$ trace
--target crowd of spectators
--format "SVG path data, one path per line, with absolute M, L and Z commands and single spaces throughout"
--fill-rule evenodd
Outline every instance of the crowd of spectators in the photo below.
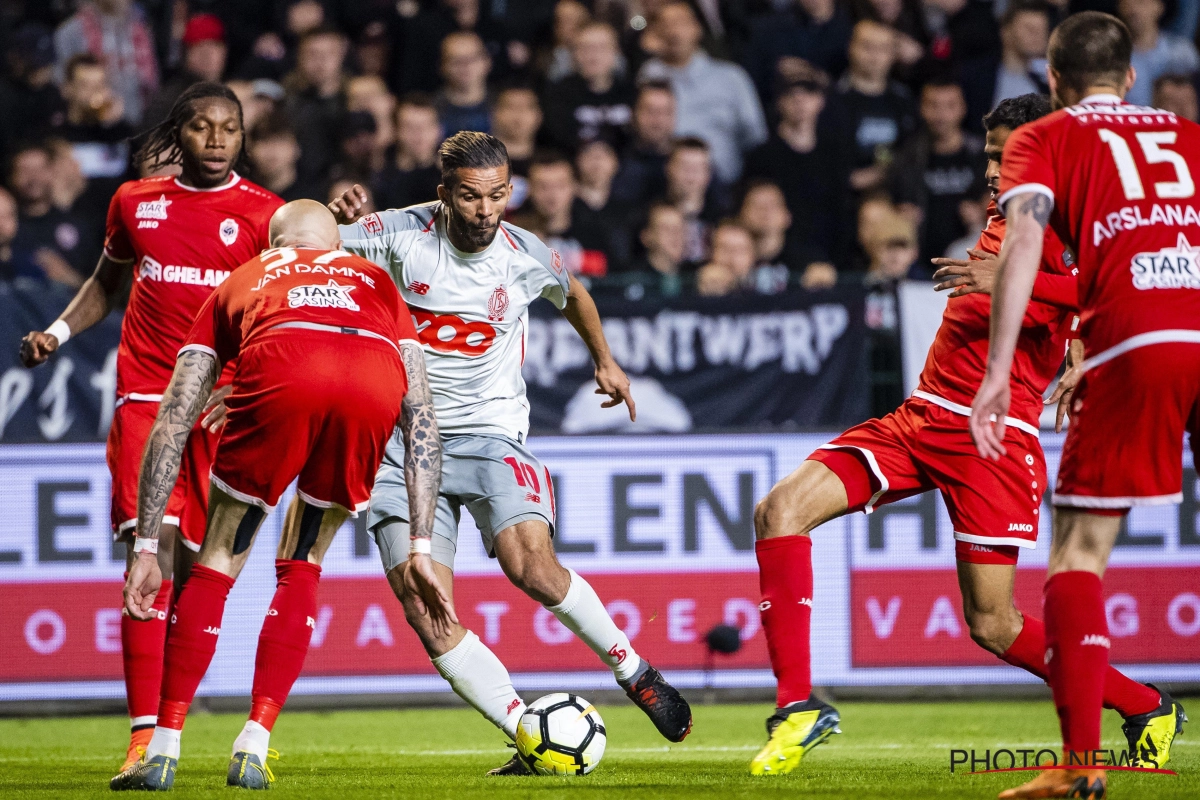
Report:
M 986 219 L 981 116 L 1003 99 L 1045 90 L 1045 57 L 1050 31 L 1066 15 L 1089 7 L 1118 14 L 1131 27 L 1138 80 L 1128 99 L 1197 119 L 1197 28 L 1200 0 L 167 0 L 11 0 L 0 7 L 0 146 L 5 170 L 0 195 L 0 276 L 79 286 L 99 256 L 107 202 L 119 182 L 144 173 L 132 160 L 137 135 L 163 118 L 182 91 L 195 81 L 225 80 L 244 104 L 249 177 L 287 199 L 327 199 L 356 182 L 366 186 L 378 209 L 436 200 L 438 143 L 461 129 L 490 131 L 505 143 L 513 160 L 515 189 L 508 216 L 558 249 L 570 271 L 632 299 L 825 288 L 851 280 L 878 287 L 905 278 L 930 278 L 932 257 L 963 254 Z M 895 313 L 884 303 L 868 311 L 885 328 Z

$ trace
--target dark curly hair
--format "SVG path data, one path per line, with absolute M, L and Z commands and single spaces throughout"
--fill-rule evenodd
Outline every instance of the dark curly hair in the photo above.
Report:
M 1023 125 L 1036 120 L 1050 113 L 1052 109 L 1049 97 L 1034 92 L 1001 101 L 997 107 L 983 117 L 983 124 L 986 130 L 990 131 L 1000 127 L 1007 127 L 1013 130 Z

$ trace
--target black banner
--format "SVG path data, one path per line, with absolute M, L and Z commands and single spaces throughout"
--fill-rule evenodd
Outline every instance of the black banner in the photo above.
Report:
M 652 303 L 597 299 L 606 335 L 616 358 L 630 376 L 639 419 L 632 428 L 623 409 L 600 410 L 589 354 L 569 323 L 546 303 L 532 305 L 529 338 L 524 370 L 531 406 L 532 429 L 536 432 L 591 433 L 629 430 L 671 432 L 724 429 L 781 430 L 822 427 L 844 427 L 869 417 L 870 390 L 863 319 L 864 290 L 854 285 L 821 292 L 795 291 L 771 296 L 753 295 L 719 298 L 681 297 Z
M 599 299 L 606 335 L 617 358 L 630 375 L 639 414 L 638 426 L 631 429 L 623 409 L 600 410 L 587 349 L 567 321 L 547 302 L 532 305 L 525 369 L 533 431 L 575 433 L 628 430 L 667 432 L 726 429 L 780 430 L 846 426 L 868 417 L 869 395 L 863 320 L 863 291 L 856 286 L 822 292 L 724 298 L 679 298 L 651 303 Z M 0 443 L 104 441 L 111 421 L 115 396 L 116 353 L 122 317 L 115 312 L 96 327 L 71 340 L 46 365 L 26 371 L 17 360 L 18 341 L 30 330 L 43 330 L 71 300 L 71 291 L 0 284 Z

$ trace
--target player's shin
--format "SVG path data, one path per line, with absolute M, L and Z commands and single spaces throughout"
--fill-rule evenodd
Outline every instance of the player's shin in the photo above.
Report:
M 147 757 L 163 755 L 178 759 L 180 734 L 190 705 L 215 652 L 226 601 L 235 579 L 203 565 L 196 565 L 175 605 L 166 641 L 161 696 L 154 735 L 147 749 Z
M 614 622 L 591 585 L 573 570 L 569 569 L 571 584 L 562 602 L 557 605 L 547 607 L 563 625 L 573 632 L 598 655 L 603 662 L 612 669 L 619 683 L 625 687 L 635 681 L 642 670 L 642 660 L 634 650 L 627 636 Z
M 756 555 L 760 571 L 761 617 L 773 670 L 777 679 L 777 707 L 783 708 L 790 704 L 807 700 L 811 693 L 810 631 L 813 593 L 812 544 L 810 537 L 802 535 L 786 535 L 756 541 Z
M 277 559 L 276 563 L 277 587 L 259 636 L 252 690 L 252 704 L 248 721 L 233 745 L 233 752 L 248 752 L 257 756 L 262 764 L 266 763 L 270 732 L 301 670 L 309 647 L 317 613 L 317 594 L 321 567 L 306 560 Z
M 163 655 L 173 591 L 173 581 L 164 579 L 153 604 L 154 618 L 147 621 L 137 621 L 123 611 L 121 622 L 121 636 L 123 667 L 132 733 L 136 734 L 141 730 L 149 730 L 154 727 L 160 695 L 163 666 Z
M 526 705 L 516 693 L 507 669 L 494 653 L 472 631 L 467 631 L 460 643 L 447 652 L 432 659 L 433 665 L 459 696 L 505 733 L 511 739 L 515 739 L 517 725 Z
M 1099 749 L 1101 708 L 1109 651 L 1109 640 L 1100 577 L 1094 573 L 1085 571 L 1065 571 L 1050 576 L 1045 586 L 1046 642 L 1050 684 L 1060 720 L 1064 743 L 1064 758 L 1087 758 L 1090 752 Z

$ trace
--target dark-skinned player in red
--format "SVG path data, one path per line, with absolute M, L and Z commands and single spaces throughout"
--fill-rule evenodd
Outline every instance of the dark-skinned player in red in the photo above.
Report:
M 21 342 L 20 355 L 26 368 L 45 363 L 70 336 L 80 334 L 106 317 L 132 271 L 132 289 L 122 326 L 117 365 L 117 400 L 107 445 L 107 459 L 112 478 L 112 524 L 115 538 L 130 545 L 137 515 L 137 485 L 142 455 L 163 394 L 171 379 L 177 353 L 201 306 L 230 272 L 268 247 L 268 221 L 283 200 L 239 176 L 235 170 L 245 148 L 242 109 L 235 95 L 220 83 L 202 82 L 189 87 L 176 102 L 165 120 L 145 134 L 135 161 L 157 168 L 178 163 L 181 172 L 125 182 L 115 193 L 108 212 L 104 250 L 95 270 L 64 311 L 45 331 L 29 333 Z M 228 370 L 213 395 L 208 411 L 188 440 L 180 477 L 168 506 L 157 553 L 164 580 L 150 622 L 122 617 L 122 654 L 132 733 L 124 766 L 134 763 L 152 735 L 157 714 L 172 583 L 181 585 L 195 560 L 205 533 L 210 466 L 225 413 L 221 402 L 228 391 Z M 131 545 L 126 554 L 130 562 L 137 556 Z

